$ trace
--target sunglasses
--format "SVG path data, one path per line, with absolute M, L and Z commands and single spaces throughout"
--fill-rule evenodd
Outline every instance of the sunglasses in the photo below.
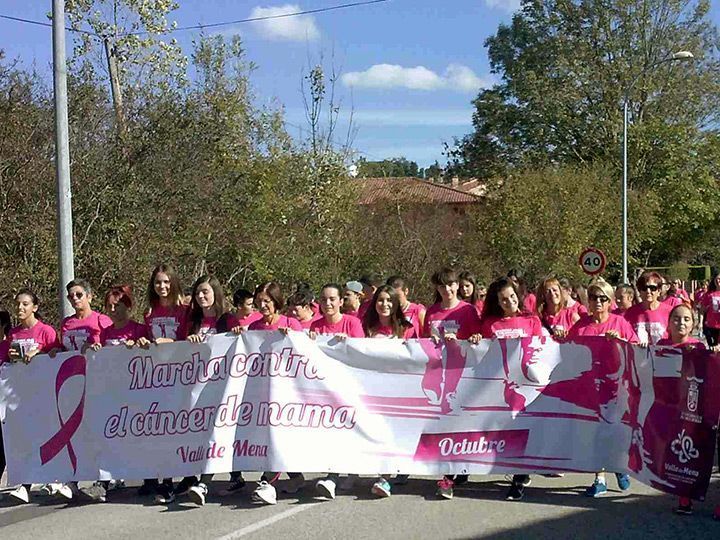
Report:
M 607 296 L 603 295 L 597 295 L 591 294 L 587 296 L 590 302 L 600 301 L 603 304 L 609 302 L 610 300 Z
M 643 287 L 639 287 L 638 289 L 640 292 L 644 292 L 649 291 L 654 292 L 658 291 L 659 287 L 658 285 L 647 285 Z
M 84 294 L 83 292 L 78 292 L 74 293 L 69 293 L 68 296 L 70 298 L 81 298 L 85 295 Z

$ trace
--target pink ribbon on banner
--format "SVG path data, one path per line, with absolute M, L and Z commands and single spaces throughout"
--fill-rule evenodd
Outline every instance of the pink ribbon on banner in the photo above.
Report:
M 83 417 L 85 393 L 86 360 L 84 356 L 76 355 L 65 360 L 59 369 L 56 377 L 55 392 L 56 406 L 60 427 L 59 431 L 40 447 L 41 464 L 44 465 L 60 453 L 63 448 L 67 447 L 68 453 L 74 474 L 77 469 L 77 458 L 74 451 L 71 440 L 81 423 Z M 62 417 L 59 404 L 59 394 L 64 383 L 72 377 L 78 375 L 83 375 L 83 389 L 79 404 L 65 422 Z

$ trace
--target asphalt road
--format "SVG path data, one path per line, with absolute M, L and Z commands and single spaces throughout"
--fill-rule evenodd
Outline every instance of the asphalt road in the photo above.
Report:
M 30 504 L 17 506 L 8 499 L 7 489 L 0 491 L 0 539 L 16 540 L 61 537 L 72 539 L 133 538 L 274 539 L 422 539 L 521 538 L 525 539 L 642 538 L 685 540 L 720 538 L 720 523 L 712 520 L 712 511 L 720 502 L 720 477 L 716 472 L 705 503 L 697 503 L 695 516 L 678 516 L 671 513 L 676 500 L 634 481 L 628 493 L 617 492 L 613 476 L 609 477 L 609 494 L 594 500 L 583 496 L 584 489 L 592 480 L 592 475 L 571 475 L 558 479 L 535 477 L 522 502 L 508 502 L 503 499 L 508 485 L 503 476 L 471 476 L 471 482 L 456 489 L 454 500 L 439 500 L 434 495 L 435 482 L 430 479 L 411 479 L 407 486 L 396 486 L 392 498 L 379 500 L 370 494 L 371 478 L 361 478 L 353 490 L 329 501 L 316 498 L 312 481 L 297 495 L 279 494 L 278 505 L 258 506 L 249 501 L 254 484 L 250 481 L 243 492 L 225 497 L 216 494 L 227 485 L 225 474 L 211 485 L 207 504 L 198 508 L 185 499 L 164 507 L 136 497 L 136 490 L 130 487 L 110 492 L 105 504 L 69 505 L 41 496 L 35 490 Z

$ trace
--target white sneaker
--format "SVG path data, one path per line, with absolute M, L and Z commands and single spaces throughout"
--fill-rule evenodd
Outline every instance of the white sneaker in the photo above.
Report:
M 330 479 L 324 479 L 316 482 L 316 489 L 320 495 L 328 499 L 335 499 L 335 495 L 336 485 L 334 481 Z
M 73 490 L 70 484 L 59 484 L 57 490 L 55 494 L 67 500 L 72 500 L 74 496 Z
M 40 494 L 47 496 L 53 496 L 57 494 L 59 489 L 63 484 L 58 483 L 49 483 L 42 486 L 40 490 Z
M 356 480 L 358 479 L 358 475 L 354 474 L 351 474 L 344 478 L 340 482 L 339 489 L 342 491 L 348 491 L 353 489 L 355 485 Z
M 301 474 L 291 478 L 283 485 L 282 492 L 290 494 L 295 494 L 303 488 L 305 480 L 304 476 Z
M 9 496 L 18 501 L 24 503 L 28 503 L 30 494 L 29 495 L 29 490 L 26 486 L 22 485 L 17 488 L 9 493 Z
M 277 504 L 277 493 L 275 487 L 265 481 L 261 481 L 256 488 L 252 495 L 252 500 L 255 502 L 261 502 L 265 504 L 272 505 Z
M 193 486 L 188 489 L 187 495 L 191 502 L 195 503 L 199 506 L 204 506 L 205 502 L 205 498 L 207 494 L 208 490 L 207 486 L 203 483 L 198 483 L 197 485 Z

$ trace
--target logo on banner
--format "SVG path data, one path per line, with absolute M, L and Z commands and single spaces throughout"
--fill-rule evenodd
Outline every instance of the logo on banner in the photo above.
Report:
M 74 474 L 77 470 L 77 458 L 72 443 L 72 438 L 82 422 L 84 408 L 85 390 L 86 361 L 84 356 L 76 355 L 65 360 L 58 370 L 56 378 L 55 389 L 56 408 L 60 425 L 60 429 L 47 441 L 40 448 L 41 465 L 44 465 L 58 455 L 66 447 Z M 63 419 L 60 409 L 59 398 L 61 387 L 74 376 L 83 376 L 83 389 L 77 406 L 67 419 Z
M 700 399 L 700 386 L 705 380 L 690 376 L 685 379 L 689 382 L 688 388 L 686 406 L 687 411 L 681 412 L 681 417 L 683 420 L 695 423 L 702 423 L 702 417 L 696 413 L 697 411 Z
M 671 448 L 672 452 L 678 456 L 679 461 L 683 464 L 687 463 L 692 459 L 699 458 L 699 451 L 695 448 L 693 439 L 686 434 L 684 428 L 678 435 L 676 439 L 672 441 Z
M 699 384 L 704 380 L 693 377 L 687 377 L 689 384 L 687 403 L 687 407 L 690 412 L 696 412 L 698 404 L 699 398 Z

